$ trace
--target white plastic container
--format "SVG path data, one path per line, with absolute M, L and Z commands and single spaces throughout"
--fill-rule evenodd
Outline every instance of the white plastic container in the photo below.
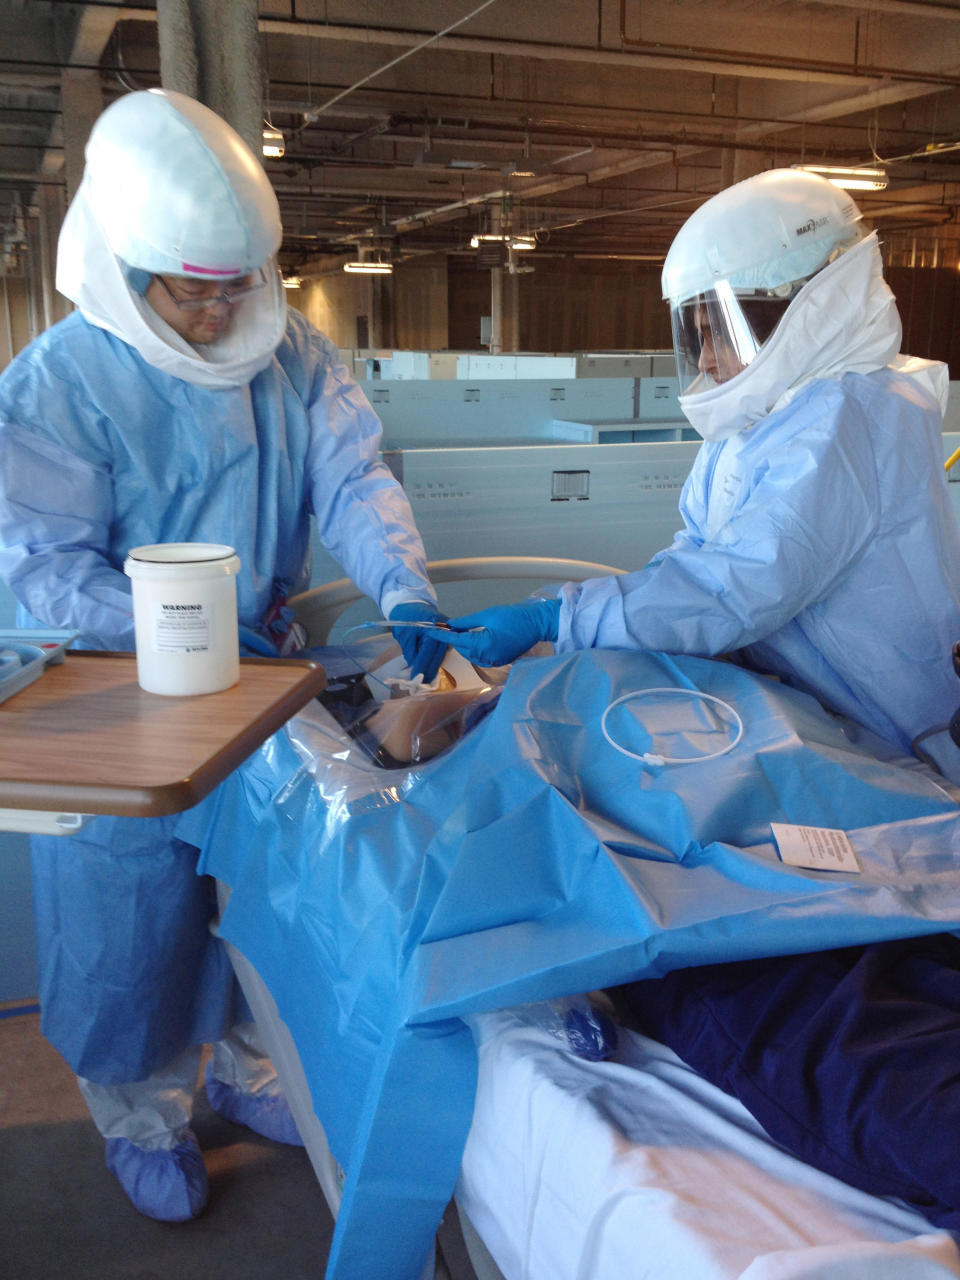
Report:
M 138 682 L 146 692 L 171 696 L 207 694 L 223 690 L 238 682 L 239 652 L 236 576 L 241 564 L 232 547 L 206 543 L 167 543 L 132 548 L 123 566 L 132 583 Z

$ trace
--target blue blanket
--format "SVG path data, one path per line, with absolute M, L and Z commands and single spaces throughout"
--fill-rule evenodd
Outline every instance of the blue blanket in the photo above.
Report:
M 184 817 L 180 835 L 202 847 L 201 868 L 233 889 L 221 932 L 258 968 L 298 1046 L 318 1116 L 347 1178 L 327 1273 L 328 1280 L 396 1280 L 417 1276 L 455 1182 L 472 1110 L 477 1055 L 463 1018 L 473 1012 L 654 976 L 691 965 L 795 953 L 956 929 L 960 924 L 960 813 L 931 773 L 896 758 L 876 739 L 859 738 L 805 695 L 727 663 L 658 654 L 592 650 L 517 663 L 494 711 L 457 746 L 424 766 L 382 774 L 383 785 L 349 804 L 324 796 L 303 756 L 283 733 L 273 738 L 205 803 Z M 846 831 L 860 871 L 805 870 L 780 861 L 770 823 Z M 609 735 L 633 753 L 702 760 L 680 765 L 642 763 L 614 749 L 600 728 L 605 708 L 624 693 L 653 687 L 699 690 L 725 700 L 744 724 L 737 746 L 732 716 L 698 700 L 653 694 L 610 715 Z M 297 738 L 309 745 L 310 730 L 297 724 Z

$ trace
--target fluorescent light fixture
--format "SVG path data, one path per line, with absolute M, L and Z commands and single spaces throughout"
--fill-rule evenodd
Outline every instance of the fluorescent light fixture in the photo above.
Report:
M 415 154 L 413 161 L 414 166 L 430 166 L 460 170 L 473 170 L 485 168 L 485 161 L 463 158 L 449 158 L 432 149 L 428 149 Z
M 804 171 L 814 173 L 825 178 L 833 184 L 848 190 L 884 190 L 888 184 L 888 176 L 885 169 L 875 167 L 855 166 L 850 167 L 808 164 L 799 164 L 792 167 Z
M 296 275 L 282 276 L 282 284 L 285 289 L 300 289 L 302 282 L 300 277 Z
M 357 260 L 344 263 L 344 272 L 351 273 L 377 275 L 388 275 L 393 273 L 393 265 L 388 262 L 378 262 L 362 260 Z
M 345 262 L 343 266 L 344 271 L 348 273 L 375 275 L 389 275 L 393 273 L 393 265 L 391 261 L 383 259 L 383 250 L 368 246 L 358 246 L 356 260 Z M 377 253 L 376 259 L 368 255 L 373 253 Z
M 270 127 L 262 130 L 262 153 L 264 157 L 279 158 L 285 154 L 285 143 L 283 133 Z
M 471 236 L 470 247 L 478 250 L 482 244 L 507 244 L 511 250 L 530 251 L 536 248 L 535 236 L 522 234 L 508 233 L 478 233 Z
M 525 138 L 522 154 L 518 160 L 509 162 L 503 169 L 505 176 L 520 178 L 532 178 L 537 176 L 530 156 L 530 138 L 528 133 Z

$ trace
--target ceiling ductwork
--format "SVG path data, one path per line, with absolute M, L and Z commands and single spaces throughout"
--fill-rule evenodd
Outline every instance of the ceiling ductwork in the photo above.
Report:
M 430 253 L 474 255 L 468 242 L 501 207 L 550 254 L 657 261 L 696 204 L 730 183 L 766 168 L 803 163 L 886 170 L 887 189 L 857 192 L 856 199 L 890 245 L 922 226 L 941 266 L 957 265 L 960 238 L 960 60 L 956 57 L 960 5 L 902 0 L 785 0 L 765 8 L 750 0 L 590 0 L 464 3 L 453 15 L 448 0 L 296 0 L 296 4 L 259 6 L 267 127 L 282 135 L 283 153 L 264 160 L 282 205 L 285 268 L 389 242 L 392 262 Z M 76 182 L 77 137 L 101 108 L 123 92 L 161 83 L 157 16 L 154 6 L 0 0 L 0 234 L 7 236 L 44 184 L 59 183 L 67 196 Z

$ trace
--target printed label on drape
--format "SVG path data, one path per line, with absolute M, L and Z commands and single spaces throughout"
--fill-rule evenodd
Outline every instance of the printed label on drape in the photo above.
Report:
M 854 849 L 844 830 L 774 823 L 770 824 L 782 862 L 794 866 L 823 871 L 841 871 L 859 873 L 860 870 Z

